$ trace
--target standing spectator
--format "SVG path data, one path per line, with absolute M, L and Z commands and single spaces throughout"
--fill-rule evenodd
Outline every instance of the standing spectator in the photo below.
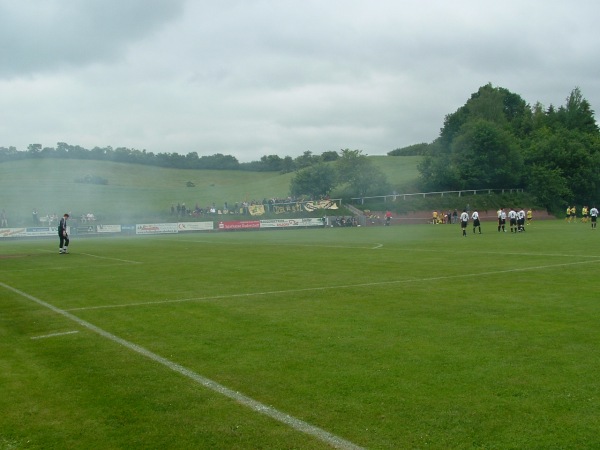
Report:
M 462 233 L 462 234 L 465 238 L 467 235 L 466 231 L 468 223 L 469 216 L 465 208 L 461 214 L 460 218 Z
M 68 254 L 69 239 L 67 231 L 67 219 L 69 218 L 69 214 L 65 213 L 61 219 L 58 226 L 59 244 L 59 254 Z
M 36 208 L 34 208 L 32 212 L 32 217 L 34 225 L 38 225 L 39 223 L 39 216 L 38 212 Z
M 0 213 L 0 228 L 6 228 L 8 227 L 6 211 L 3 209 L 2 210 Z
M 474 210 L 473 214 L 472 212 L 473 226 L 473 233 L 475 233 L 477 227 L 480 235 L 481 233 L 480 218 L 477 210 Z

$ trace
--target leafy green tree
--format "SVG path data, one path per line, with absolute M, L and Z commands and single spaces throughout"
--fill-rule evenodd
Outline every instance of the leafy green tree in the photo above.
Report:
M 541 165 L 532 165 L 528 172 L 528 191 L 536 193 L 536 197 L 540 203 L 549 209 L 557 211 L 564 206 L 565 201 L 570 204 L 572 200 L 573 195 L 569 188 L 561 170 L 558 168 L 552 168 Z
M 5 147 L 0 147 L 0 162 L 19 159 L 19 157 L 25 152 L 18 152 L 18 151 L 15 146 L 11 146 L 7 148 Z
M 424 143 L 418 143 L 420 144 L 415 144 L 393 150 L 387 153 L 388 156 L 417 156 L 424 155 L 428 154 L 430 144 Z
M 339 154 L 335 151 L 326 151 L 321 154 L 321 161 L 326 162 L 334 161 L 338 159 L 339 158 Z
M 280 172 L 284 173 L 288 173 L 293 172 L 295 168 L 295 164 L 293 160 L 290 156 L 287 156 L 282 159 Z
M 497 188 L 516 187 L 520 185 L 523 168 L 523 161 L 521 152 L 512 135 L 500 126 L 487 120 L 478 119 L 464 125 L 460 133 L 453 142 L 451 148 L 451 165 L 456 171 L 462 189 L 477 188 Z
M 283 162 L 282 158 L 277 155 L 265 155 L 261 157 L 261 169 L 265 171 L 281 171 Z
M 313 155 L 311 151 L 305 151 L 302 155 L 298 156 L 294 161 L 297 169 L 301 169 L 315 164 L 320 162 L 320 157 L 316 155 Z
M 579 88 L 575 88 L 566 99 L 566 105 L 558 109 L 558 117 L 561 124 L 569 130 L 578 130 L 587 133 L 597 133 L 599 129 L 594 116 L 594 112 L 591 108 L 591 106 L 587 100 L 583 98 L 582 94 Z
M 42 145 L 40 144 L 29 144 L 28 147 L 28 153 L 33 157 L 38 157 L 40 154 L 42 149 Z
M 307 195 L 313 198 L 317 198 L 329 195 L 331 191 L 334 187 L 336 182 L 336 174 L 334 168 L 327 164 L 319 163 L 298 171 L 291 181 L 290 187 L 290 191 L 293 196 L 300 196 Z
M 340 158 L 335 162 L 337 171 L 338 185 L 345 185 L 345 192 L 351 195 L 361 196 L 374 195 L 380 195 L 388 190 L 389 186 L 385 175 L 363 154 L 361 150 L 354 150 L 344 149 L 340 151 Z
M 433 190 L 520 187 L 523 174 L 523 160 L 522 149 L 523 141 L 532 129 L 532 110 L 521 97 L 503 88 L 498 88 L 487 84 L 474 93 L 464 106 L 460 107 L 456 112 L 446 116 L 439 138 L 429 146 L 427 155 L 418 167 L 424 188 Z
M 541 199 L 548 208 L 555 208 L 558 203 L 593 203 L 600 195 L 600 180 L 598 176 L 600 169 L 600 136 L 596 133 L 585 133 L 578 130 L 569 130 L 561 126 L 553 129 L 547 128 L 541 128 L 535 132 L 526 151 L 525 158 L 527 167 L 538 167 L 538 172 L 529 171 L 526 175 L 528 182 L 527 188 Z M 541 185 L 545 186 L 545 190 L 560 196 L 554 201 L 550 201 L 549 194 L 538 190 Z M 555 175 L 544 180 L 539 180 L 535 177 L 545 177 L 547 172 Z M 552 180 L 557 186 L 549 190 L 548 184 Z M 560 183 L 558 178 L 556 174 L 560 174 Z
M 356 150 L 342 149 L 340 152 L 340 158 L 336 161 L 336 166 L 339 182 L 353 184 L 359 176 L 361 168 L 368 164 L 367 156 L 363 154 L 361 150 Z

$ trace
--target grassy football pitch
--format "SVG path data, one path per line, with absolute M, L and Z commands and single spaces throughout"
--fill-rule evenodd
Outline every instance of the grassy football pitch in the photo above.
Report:
M 449 449 L 600 448 L 600 298 L 598 285 L 600 232 L 586 224 L 555 221 L 531 224 L 523 234 L 498 233 L 493 223 L 483 223 L 483 233 L 461 237 L 458 225 L 427 225 L 262 232 L 203 233 L 124 238 L 72 238 L 70 255 L 58 255 L 58 239 L 0 241 L 0 449 L 138 448 L 283 449 L 366 448 L 379 449 L 424 448 Z

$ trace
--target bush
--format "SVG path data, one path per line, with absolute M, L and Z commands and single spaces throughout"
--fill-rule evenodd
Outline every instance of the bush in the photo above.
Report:
M 77 179 L 74 181 L 77 183 L 91 184 L 108 185 L 108 180 L 105 178 L 98 176 L 86 175 L 85 177 Z

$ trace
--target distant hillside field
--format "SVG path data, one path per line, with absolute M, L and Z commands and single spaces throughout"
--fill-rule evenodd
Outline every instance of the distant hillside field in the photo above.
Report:
M 172 169 L 132 164 L 97 161 L 51 159 L 27 160 L 0 163 L 0 209 L 5 209 L 9 219 L 9 226 L 18 226 L 30 223 L 32 210 L 37 209 L 40 215 L 69 212 L 75 215 L 90 213 L 106 218 L 132 219 L 163 214 L 170 209 L 172 204 L 184 203 L 189 207 L 199 206 L 203 208 L 214 204 L 221 209 L 226 201 L 230 206 L 242 201 L 261 200 L 265 198 L 286 198 L 289 194 L 289 185 L 294 173 L 199 170 Z M 376 166 L 382 170 L 394 186 L 416 178 L 418 157 L 399 157 L 377 156 L 372 158 Z M 107 184 L 99 184 L 76 182 L 87 178 L 97 180 L 105 180 Z M 187 187 L 188 182 L 194 183 L 194 187 Z
M 206 207 L 215 203 L 220 209 L 226 201 L 231 204 L 248 200 L 287 196 L 292 174 L 245 172 L 241 171 L 183 170 L 111 162 L 45 159 L 41 160 L 25 160 L 0 164 L 0 187 L 3 193 L 0 207 L 6 210 L 9 217 L 9 224 L 16 225 L 20 219 L 30 220 L 32 209 L 37 208 L 41 215 L 70 211 L 77 215 L 89 212 L 106 217 L 136 217 L 168 211 L 172 204 L 184 203 L 188 206 Z M 75 182 L 86 177 L 107 180 L 106 185 Z M 196 187 L 187 187 L 187 182 L 192 182 Z
M 417 167 L 418 163 L 422 160 L 422 156 L 370 156 L 369 158 L 384 174 L 390 183 L 395 187 L 399 187 L 414 183 L 418 180 L 419 175 Z

